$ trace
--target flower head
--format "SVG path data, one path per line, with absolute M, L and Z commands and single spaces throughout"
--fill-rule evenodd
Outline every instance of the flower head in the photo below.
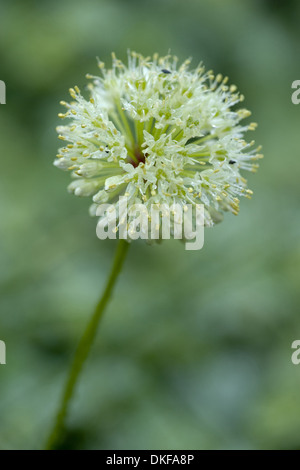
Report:
M 68 109 L 59 117 L 71 119 L 68 125 L 58 127 L 59 137 L 66 145 L 60 149 L 54 164 L 59 168 L 72 171 L 73 180 L 68 189 L 78 196 L 92 196 L 93 202 L 90 212 L 95 216 L 98 205 L 109 202 L 118 206 L 119 196 L 126 196 L 129 204 L 144 204 L 147 208 L 154 204 L 178 204 L 184 208 L 188 204 L 204 204 L 204 225 L 209 226 L 218 221 L 225 210 L 238 214 L 240 196 L 251 197 L 252 191 L 247 188 L 247 182 L 239 170 L 256 171 L 258 166 L 256 162 L 261 156 L 258 148 L 253 148 L 254 140 L 247 144 L 243 137 L 246 131 L 255 129 L 256 123 L 241 125 L 242 120 L 250 116 L 250 112 L 237 106 L 244 98 L 234 85 L 229 86 L 227 77 L 217 76 L 200 65 L 193 71 L 189 70 L 190 59 L 178 66 L 176 57 L 167 56 L 159 58 L 156 54 L 151 58 L 130 52 L 127 67 L 113 55 L 112 69 L 106 70 L 102 62 L 98 63 L 101 73 L 101 77 L 87 75 L 92 81 L 88 86 L 90 96 L 88 100 L 83 97 L 78 87 L 69 89 L 73 102 L 60 102 Z

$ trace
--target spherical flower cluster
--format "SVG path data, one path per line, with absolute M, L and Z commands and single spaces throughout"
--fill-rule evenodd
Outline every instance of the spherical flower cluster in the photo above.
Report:
M 58 127 L 59 137 L 66 145 L 59 150 L 55 164 L 58 168 L 71 171 L 73 180 L 68 190 L 78 196 L 89 196 L 94 199 L 90 212 L 95 216 L 98 205 L 108 202 L 118 207 L 120 196 L 126 196 L 129 205 L 142 204 L 148 208 L 153 204 L 179 204 L 183 209 L 188 205 L 204 204 L 204 224 L 209 227 L 220 219 L 224 211 L 230 211 L 234 214 L 238 213 L 240 196 L 251 197 L 252 191 L 247 188 L 247 180 L 240 174 L 240 170 L 256 171 L 257 161 L 261 156 L 258 148 L 253 148 L 255 142 L 246 143 L 243 137 L 246 131 L 255 129 L 256 123 L 241 124 L 242 120 L 250 116 L 250 111 L 237 107 L 244 98 L 237 90 L 235 85 L 228 85 L 228 78 L 213 74 L 200 65 L 192 72 L 189 68 L 189 60 L 178 66 L 176 57 L 168 56 L 159 58 L 156 54 L 151 58 L 130 52 L 127 67 L 113 55 L 112 69 L 107 70 L 102 62 L 98 64 L 101 71 L 101 77 L 87 75 L 91 81 L 88 87 L 90 96 L 88 100 L 83 97 L 78 87 L 69 89 L 72 99 L 70 103 L 60 102 L 67 110 L 59 117 L 71 119 L 68 125 Z

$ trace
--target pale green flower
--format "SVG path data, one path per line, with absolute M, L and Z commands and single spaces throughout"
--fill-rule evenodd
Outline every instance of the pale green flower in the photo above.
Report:
M 261 156 L 253 141 L 246 143 L 243 137 L 246 131 L 255 129 L 256 123 L 241 125 L 242 120 L 250 116 L 250 112 L 237 106 L 245 98 L 238 93 L 235 85 L 228 86 L 228 78 L 205 71 L 201 64 L 191 72 L 188 60 L 178 67 L 176 57 L 167 56 L 160 58 L 156 54 L 151 58 L 130 52 L 127 67 L 113 55 L 112 69 L 106 70 L 103 62 L 98 62 L 103 76 L 88 76 L 92 81 L 88 86 L 89 100 L 85 99 L 78 88 L 70 89 L 72 103 L 61 102 L 68 110 L 59 117 L 71 119 L 68 125 L 58 127 L 59 138 L 67 144 L 60 150 L 54 163 L 57 167 L 72 172 L 73 181 L 69 186 L 69 190 L 78 196 L 89 196 L 93 198 L 91 214 L 95 215 L 98 205 L 109 202 L 118 207 L 120 196 L 126 196 L 129 204 L 144 204 L 148 209 L 153 204 L 179 204 L 183 209 L 188 204 L 203 204 L 205 208 L 205 225 L 210 226 L 219 219 L 223 211 L 230 211 L 234 214 L 238 213 L 240 196 L 251 197 L 252 191 L 247 188 L 247 183 L 239 170 L 255 171 L 258 166 L 256 162 Z

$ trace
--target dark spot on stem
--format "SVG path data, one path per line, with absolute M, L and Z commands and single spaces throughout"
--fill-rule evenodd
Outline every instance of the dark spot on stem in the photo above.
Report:
M 166 69 L 162 69 L 161 71 L 166 74 L 170 74 L 172 72 Z
M 201 139 L 202 138 L 197 136 L 195 137 L 190 138 L 186 141 L 185 145 L 188 145 L 193 143 L 196 142 L 196 141 Z

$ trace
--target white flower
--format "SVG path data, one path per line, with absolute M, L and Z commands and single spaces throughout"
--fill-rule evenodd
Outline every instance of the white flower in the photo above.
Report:
M 155 54 L 151 60 L 131 51 L 127 67 L 113 55 L 113 65 L 111 70 L 106 70 L 102 62 L 98 63 L 102 77 L 88 76 L 93 81 L 88 86 L 90 100 L 85 100 L 77 86 L 69 91 L 74 101 L 70 103 L 61 102 L 68 110 L 59 117 L 71 119 L 68 125 L 58 127 L 59 137 L 66 145 L 60 149 L 54 164 L 59 168 L 72 171 L 73 182 L 69 186 L 69 190 L 78 196 L 92 196 L 94 202 L 91 208 L 91 214 L 95 215 L 98 204 L 110 202 L 118 208 L 119 196 L 126 196 L 129 205 L 144 204 L 148 210 L 152 204 L 178 204 L 184 208 L 188 204 L 205 204 L 205 225 L 210 226 L 219 219 L 223 211 L 230 211 L 234 214 L 238 213 L 240 196 L 250 197 L 252 193 L 247 187 L 247 181 L 240 175 L 240 170 L 255 171 L 258 166 L 255 162 L 260 158 L 259 149 L 253 149 L 254 141 L 246 143 L 243 137 L 246 131 L 255 129 L 255 123 L 242 125 L 241 121 L 251 115 L 249 111 L 236 107 L 245 98 L 237 92 L 236 86 L 227 84 L 228 78 L 208 72 L 200 65 L 193 71 L 189 70 L 189 59 L 177 68 L 177 58 L 169 56 L 160 58 Z

